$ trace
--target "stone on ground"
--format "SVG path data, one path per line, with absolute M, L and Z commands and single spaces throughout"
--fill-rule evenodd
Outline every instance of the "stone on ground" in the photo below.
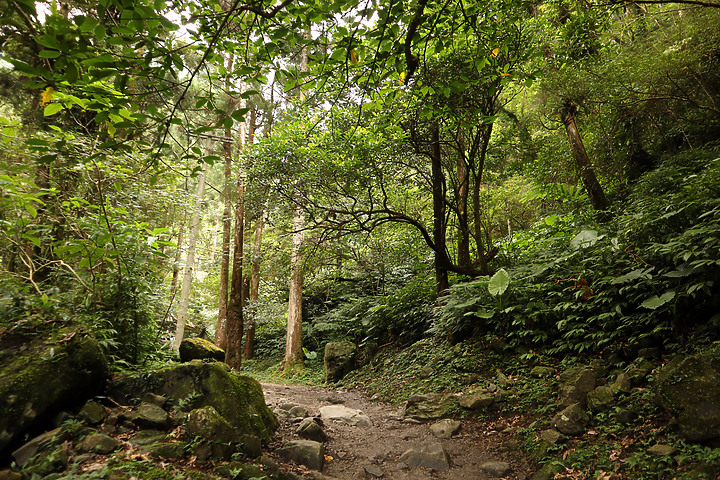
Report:
M 539 378 L 546 378 L 554 376 L 555 372 L 553 368 L 549 367 L 541 366 L 535 366 L 530 372 L 531 376 Z
M 589 421 L 589 417 L 581 405 L 576 403 L 565 408 L 554 417 L 552 421 L 553 426 L 560 432 L 566 435 L 577 435 L 583 432 Z
M 450 469 L 450 459 L 448 453 L 440 443 L 432 442 L 434 443 L 426 443 L 414 448 L 408 450 L 402 454 L 399 460 L 412 468 L 428 468 L 439 471 L 446 471 Z
M 158 429 L 164 429 L 169 428 L 171 421 L 170 415 L 160 407 L 156 405 L 147 403 L 143 403 L 132 413 L 132 421 L 141 428 Z
M 127 404 L 149 392 L 171 399 L 175 408 L 183 412 L 188 412 L 206 406 L 212 406 L 240 434 L 250 434 L 258 436 L 263 441 L 268 441 L 278 425 L 277 420 L 266 404 L 260 384 L 254 379 L 229 372 L 223 363 L 185 363 L 177 365 L 121 378 L 109 386 L 109 395 L 122 404 Z
M 320 442 L 326 442 L 328 438 L 318 420 L 314 418 L 304 418 L 300 423 L 296 431 L 299 436 L 303 438 Z
M 179 350 L 180 360 L 183 362 L 187 362 L 198 359 L 201 360 L 207 359 L 209 360 L 224 361 L 225 357 L 225 351 L 206 339 L 198 338 L 186 338 L 180 343 Z
M 105 434 L 101 433 L 93 433 L 86 436 L 78 446 L 78 450 L 82 452 L 95 453 L 105 455 L 115 450 L 120 447 L 121 443 L 120 441 Z
M 676 450 L 673 446 L 669 445 L 657 444 L 649 448 L 648 448 L 647 452 L 652 455 L 659 456 L 666 456 L 674 454 Z
M 480 470 L 489 475 L 496 477 L 502 477 L 507 475 L 511 471 L 511 467 L 508 463 L 499 461 L 490 461 L 492 462 L 487 462 L 480 465 Z
M 71 323 L 28 320 L 13 328 L 3 329 L 0 335 L 0 453 L 4 453 L 5 448 L 22 438 L 27 432 L 44 426 L 56 412 L 78 408 L 89 399 L 102 392 L 108 373 L 106 360 L 97 341 L 81 326 Z
M 599 386 L 587 394 L 588 407 L 593 411 L 598 412 L 607 412 L 612 407 L 614 399 L 613 391 L 610 387 L 604 386 Z
M 40 451 L 49 446 L 54 439 L 61 434 L 61 428 L 56 428 L 56 429 L 49 431 L 35 437 L 11 453 L 16 463 L 21 468 Z
M 328 406 L 324 406 L 319 409 L 321 418 L 331 420 L 339 421 L 349 425 L 367 428 L 372 426 L 372 423 L 368 416 L 364 415 L 360 410 L 352 409 L 343 405 L 330 405 Z
M 354 343 L 350 342 L 330 342 L 326 344 L 324 358 L 324 379 L 326 383 L 335 382 L 343 378 L 348 373 L 356 368 L 358 349 Z
M 207 441 L 215 441 L 223 443 L 227 443 L 231 442 L 235 443 L 239 442 L 240 437 L 237 431 L 211 406 L 206 406 L 194 410 L 189 413 L 186 420 L 185 427 L 186 431 L 189 435 L 199 437 Z
M 486 408 L 492 405 L 495 401 L 495 395 L 486 393 L 478 392 L 480 393 L 466 394 L 460 396 L 459 401 L 460 406 L 467 409 L 474 410 L 481 410 Z
M 369 475 L 374 478 L 381 478 L 385 475 L 381 468 L 376 465 L 370 464 L 368 464 L 363 466 L 363 468 L 366 474 Z
M 658 375 L 655 383 L 659 399 L 665 409 L 677 418 L 680 431 L 687 439 L 694 441 L 703 441 L 720 437 L 720 345 L 704 353 L 699 353 L 685 357 L 677 357 L 664 366 Z
M 279 449 L 277 453 L 284 458 L 306 466 L 311 469 L 321 471 L 324 464 L 324 459 L 325 449 L 322 443 L 310 440 L 299 440 L 289 442 Z
M 106 416 L 106 412 L 103 406 L 96 401 L 90 400 L 84 405 L 78 414 L 78 418 L 85 423 L 89 425 L 96 425 L 101 423 L 105 420 Z
M 450 419 L 443 419 L 435 423 L 430 426 L 430 429 L 434 436 L 438 438 L 442 438 L 447 439 L 458 433 L 461 426 L 461 422 Z
M 568 406 L 577 403 L 583 406 L 587 406 L 587 394 L 594 390 L 596 379 L 595 374 L 591 368 L 582 367 L 576 367 L 565 372 L 560 376 L 561 385 L 557 403 L 562 406 Z
M 457 409 L 459 405 L 457 396 L 452 395 L 428 394 L 426 395 L 413 395 L 405 402 L 402 412 L 402 416 L 422 421 L 430 420 L 434 420 L 451 416 Z

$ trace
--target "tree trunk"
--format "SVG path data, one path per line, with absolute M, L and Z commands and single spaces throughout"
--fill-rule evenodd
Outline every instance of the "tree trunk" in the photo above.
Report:
M 470 248 L 470 237 L 468 215 L 468 183 L 469 178 L 464 151 L 464 142 L 462 138 L 462 133 L 458 133 L 459 152 L 457 163 L 457 172 L 456 174 L 458 187 L 457 198 L 458 220 L 458 243 L 457 264 L 461 267 L 470 267 L 471 263 Z
M 567 100 L 560 111 L 561 118 L 566 130 L 573 153 L 574 158 L 582 179 L 591 204 L 594 209 L 598 211 L 605 211 L 609 208 L 609 203 L 601 186 L 598 181 L 581 137 L 575 120 L 576 110 L 576 106 Z
M 449 287 L 448 267 L 450 263 L 447 255 L 446 242 L 445 188 L 444 174 L 442 168 L 442 157 L 439 134 L 439 127 L 435 125 L 432 131 L 431 159 L 432 167 L 433 221 L 433 234 L 435 246 L 435 262 L 436 288 L 438 297 L 445 295 Z
M 478 147 L 478 160 L 475 165 L 473 173 L 473 193 L 472 197 L 473 203 L 474 236 L 477 252 L 477 260 L 480 272 L 485 275 L 489 274 L 488 262 L 486 256 L 490 242 L 485 243 L 484 238 L 483 225 L 481 213 L 480 191 L 482 183 L 482 178 L 484 171 L 484 165 L 493 127 L 493 123 L 481 126 L 483 130 L 481 133 L 480 143 Z
M 195 206 L 191 227 L 191 231 L 188 240 L 188 248 L 183 275 L 176 330 L 174 348 L 177 352 L 183 339 L 186 323 L 190 289 L 192 281 L 195 258 L 195 248 L 200 228 L 203 196 L 204 197 L 206 164 L 203 164 L 202 171 L 199 177 L 197 191 Z
M 259 296 L 260 270 L 261 257 L 260 252 L 262 241 L 262 236 L 264 225 L 264 211 L 262 211 L 255 225 L 252 265 L 251 272 L 249 298 L 248 306 L 247 327 L 245 346 L 245 359 L 252 359 L 254 356 L 254 341 L 256 324 L 257 308 L 257 304 Z
M 244 232 L 244 198 L 245 184 L 244 173 L 241 166 L 237 182 L 237 201 L 235 221 L 233 264 L 232 277 L 230 287 L 230 297 L 228 307 L 225 332 L 225 362 L 232 368 L 237 369 L 241 367 L 243 348 L 242 342 L 243 328 L 243 254 Z M 245 126 L 243 122 L 240 126 L 238 145 L 241 151 L 245 140 Z
M 301 249 L 304 238 L 305 215 L 303 207 L 298 198 L 294 211 L 291 259 L 291 269 L 286 340 L 286 348 L 283 366 L 285 370 L 302 363 L 303 359 L 302 352 L 302 286 L 303 282 L 302 267 L 303 258 Z

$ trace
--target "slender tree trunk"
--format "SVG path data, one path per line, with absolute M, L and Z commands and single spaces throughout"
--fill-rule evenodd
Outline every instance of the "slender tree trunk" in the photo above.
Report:
M 303 359 L 302 352 L 302 289 L 303 281 L 302 268 L 303 258 L 301 249 L 304 239 L 305 213 L 299 198 L 294 210 L 291 258 L 291 274 L 289 288 L 288 312 L 285 356 L 283 364 L 286 370 L 295 365 L 302 364 Z
M 456 173 L 458 188 L 457 197 L 458 219 L 458 245 L 457 262 L 459 267 L 471 267 L 470 244 L 470 237 L 468 215 L 468 183 L 469 177 L 465 160 L 464 145 L 462 138 L 462 133 L 458 133 L 459 153 L 457 163 L 457 173 Z
M 232 176 L 232 144 L 224 141 L 223 146 L 225 165 L 224 172 L 225 184 L 224 189 L 223 230 L 221 257 L 218 318 L 214 338 L 215 344 L 224 349 L 225 347 L 225 332 L 227 315 L 228 301 L 229 268 L 230 258 L 230 244 L 232 220 L 232 184 L 231 180 Z M 232 55 L 227 60 L 229 71 L 232 67 L 233 59 Z M 227 127 L 225 133 L 226 138 L 232 136 L 230 131 Z
M 566 130 L 576 164 L 582 179 L 591 204 L 594 209 L 598 211 L 605 211 L 609 208 L 609 203 L 600 184 L 597 179 L 594 169 L 586 151 L 575 120 L 576 110 L 576 106 L 567 100 L 560 112 L 561 118 Z
M 186 217 L 184 216 L 183 220 L 180 226 L 178 234 L 177 245 L 173 266 L 172 281 L 171 279 L 170 293 L 171 303 L 176 293 L 178 277 L 179 277 L 182 248 L 184 231 L 185 227 Z
M 482 127 L 480 143 L 478 150 L 478 157 L 473 174 L 473 193 L 472 197 L 473 205 L 474 236 L 477 252 L 479 268 L 482 274 L 489 274 L 489 269 L 487 259 L 485 254 L 488 249 L 490 242 L 486 245 L 484 239 L 483 225 L 481 211 L 480 192 L 485 161 L 493 126 L 492 123 Z
M 431 162 L 432 178 L 433 208 L 433 234 L 435 246 L 435 263 L 436 285 L 438 297 L 445 295 L 449 287 L 448 269 L 450 264 L 446 247 L 446 226 L 445 203 L 445 185 L 444 176 L 442 168 L 442 156 L 440 144 L 439 127 L 435 125 L 432 132 Z
M 225 332 L 225 362 L 232 368 L 238 369 L 241 365 L 243 349 L 242 341 L 243 331 L 243 262 L 244 224 L 245 206 L 244 202 L 245 184 L 244 172 L 241 165 L 238 175 L 237 188 L 237 202 L 235 220 L 233 267 L 230 288 L 230 297 L 228 307 Z M 245 122 L 240 124 L 238 150 L 242 150 L 245 139 Z
M 195 260 L 195 247 L 200 228 L 201 212 L 205 186 L 205 176 L 206 164 L 204 164 L 199 178 L 195 206 L 188 243 L 188 248 L 183 275 L 175 338 L 174 349 L 177 351 L 183 339 L 186 324 L 190 290 L 193 274 L 193 268 Z
M 261 254 L 262 236 L 264 225 L 264 211 L 262 211 L 256 222 L 254 236 L 253 255 L 251 271 L 249 298 L 249 314 L 247 317 L 248 326 L 246 335 L 244 359 L 250 359 L 254 358 L 254 341 L 256 324 L 257 308 L 257 304 L 259 297 L 260 269 L 261 263 Z

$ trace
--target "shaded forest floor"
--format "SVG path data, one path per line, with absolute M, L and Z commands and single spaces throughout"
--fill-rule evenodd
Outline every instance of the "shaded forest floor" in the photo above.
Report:
M 295 385 L 264 383 L 263 388 L 267 404 L 273 408 L 289 403 L 294 403 L 306 407 L 310 416 L 319 416 L 319 408 L 326 405 L 341 403 L 347 407 L 360 410 L 372 420 L 372 427 L 351 426 L 341 422 L 329 420 L 324 421 L 325 431 L 330 438 L 326 445 L 326 461 L 323 474 L 340 479 L 366 479 L 379 478 L 400 480 L 411 479 L 481 479 L 492 478 L 481 471 L 481 465 L 490 462 L 507 462 L 512 472 L 503 478 L 526 479 L 533 471 L 532 464 L 513 448 L 508 448 L 505 442 L 513 443 L 512 437 L 517 428 L 512 419 L 482 420 L 467 418 L 460 421 L 462 425 L 459 433 L 449 439 L 434 438 L 429 427 L 430 423 L 419 423 L 402 417 L 398 407 L 371 399 L 363 393 L 354 389 L 335 389 Z M 450 455 L 450 470 L 444 472 L 420 468 L 409 468 L 399 460 L 402 452 L 428 442 L 440 442 Z M 281 426 L 274 440 L 278 447 L 287 441 L 299 439 L 295 431 L 298 426 L 289 419 L 281 419 Z

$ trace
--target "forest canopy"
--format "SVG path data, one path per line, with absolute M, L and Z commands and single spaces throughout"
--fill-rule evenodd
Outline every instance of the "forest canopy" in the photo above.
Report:
M 8 324 L 33 316 L 78 319 L 90 325 L 118 366 L 153 358 L 186 335 L 213 335 L 235 366 L 243 355 L 286 353 L 286 362 L 300 360 L 332 338 L 348 338 L 364 345 L 411 342 L 433 333 L 455 339 L 485 335 L 558 353 L 599 349 L 613 342 L 653 341 L 676 349 L 692 335 L 713 339 L 719 262 L 720 4 L 713 1 L 641 1 L 509 0 L 436 2 L 431 0 L 209 2 L 106 0 L 99 3 L 18 0 L 0 3 L 0 317 Z

